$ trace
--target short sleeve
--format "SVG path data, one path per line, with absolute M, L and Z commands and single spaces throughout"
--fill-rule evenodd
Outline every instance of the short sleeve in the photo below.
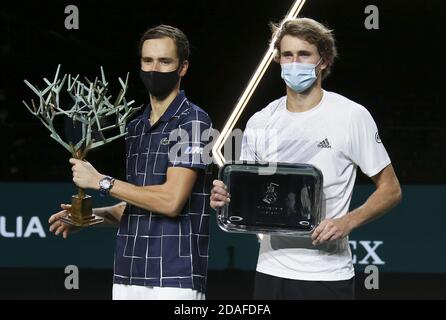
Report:
M 205 169 L 210 162 L 210 155 L 207 149 L 210 149 L 210 144 L 213 130 L 211 121 L 208 115 L 204 112 L 199 110 L 191 109 L 181 122 L 177 129 L 172 130 L 169 139 L 170 143 L 169 148 L 169 158 L 168 167 L 179 167 Z
M 374 176 L 391 163 L 391 161 L 385 148 L 380 138 L 377 126 L 374 120 L 368 110 L 361 106 L 360 106 L 352 111 L 352 115 L 350 120 L 349 135 L 349 143 L 348 147 L 350 159 L 357 165 L 358 165 L 363 173 L 370 177 Z
M 240 158 L 241 161 L 259 161 L 256 151 L 256 129 L 252 127 L 252 118 L 247 124 L 245 130 L 243 134 L 241 149 Z

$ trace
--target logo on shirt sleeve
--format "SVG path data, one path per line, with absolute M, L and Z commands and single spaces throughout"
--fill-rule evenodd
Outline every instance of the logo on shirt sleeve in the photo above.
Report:
M 382 143 L 382 141 L 381 140 L 378 132 L 376 132 L 375 137 L 376 142 L 378 143 Z
M 201 154 L 199 155 L 203 154 L 203 148 L 201 147 L 193 146 L 195 147 L 188 146 L 185 151 L 184 153 L 187 154 Z

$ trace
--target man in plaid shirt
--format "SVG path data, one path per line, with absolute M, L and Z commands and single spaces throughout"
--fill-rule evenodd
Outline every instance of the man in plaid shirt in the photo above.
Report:
M 90 163 L 70 158 L 73 171 L 73 180 L 79 188 L 94 189 L 123 201 L 112 207 L 94 209 L 94 214 L 103 217 L 110 223 L 119 224 L 115 253 L 113 299 L 204 299 L 207 270 L 209 234 L 209 189 L 206 171 L 207 163 L 203 149 L 210 139 L 212 127 L 211 121 L 207 113 L 189 101 L 180 89 L 180 83 L 188 68 L 189 44 L 187 38 L 181 30 L 170 26 L 160 25 L 145 32 L 140 41 L 141 67 L 140 76 L 150 95 L 150 103 L 141 115 L 128 124 L 126 140 L 127 183 L 99 173 Z M 69 213 L 70 205 L 61 205 L 63 210 L 50 217 L 50 230 L 65 237 L 74 229 L 59 219 Z

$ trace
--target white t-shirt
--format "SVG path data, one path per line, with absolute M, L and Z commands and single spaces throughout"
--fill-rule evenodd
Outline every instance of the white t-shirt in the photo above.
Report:
M 316 106 L 305 112 L 291 112 L 286 109 L 286 96 L 272 102 L 265 108 L 253 115 L 247 124 L 242 143 L 241 160 L 295 163 L 306 163 L 314 165 L 322 171 L 324 180 L 322 214 L 326 218 L 339 218 L 347 214 L 355 181 L 357 165 L 369 178 L 375 175 L 392 162 L 379 138 L 377 127 L 370 113 L 362 106 L 336 93 L 323 91 L 322 101 Z M 302 280 L 329 281 L 347 280 L 355 275 L 347 237 L 314 247 L 311 242 L 311 238 L 300 238 L 275 235 L 265 235 L 261 243 L 257 267 L 258 272 L 284 278 Z

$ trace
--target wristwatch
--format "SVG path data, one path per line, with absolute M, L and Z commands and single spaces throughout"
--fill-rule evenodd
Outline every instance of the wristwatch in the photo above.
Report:
M 113 186 L 115 179 L 109 176 L 106 176 L 100 180 L 99 183 L 99 191 L 101 196 L 108 196 L 111 189 Z

